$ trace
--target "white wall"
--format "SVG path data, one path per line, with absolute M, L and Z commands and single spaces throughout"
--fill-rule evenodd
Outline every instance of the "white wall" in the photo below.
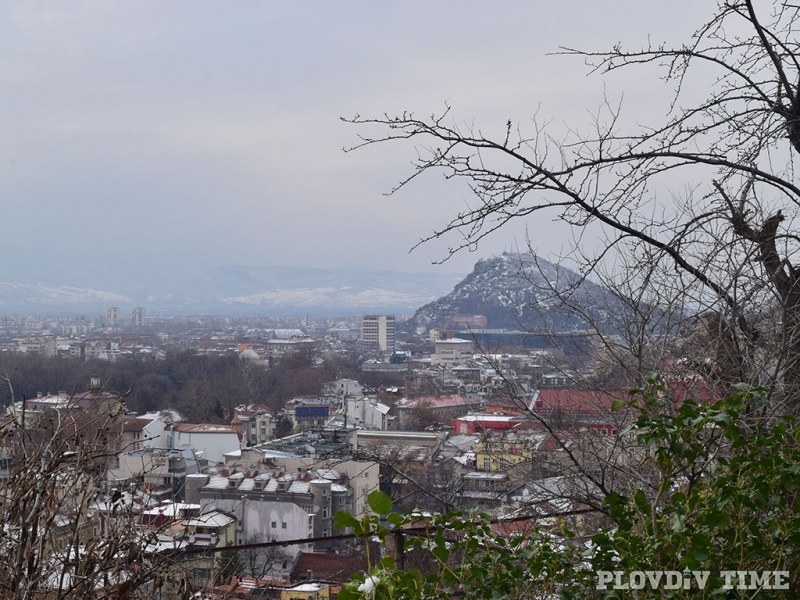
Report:
M 239 450 L 240 444 L 239 438 L 235 432 L 216 432 L 212 431 L 206 432 L 183 432 L 176 430 L 173 433 L 173 448 L 192 448 L 197 452 L 202 452 L 202 456 L 209 461 L 209 464 L 224 463 L 224 454 L 232 451 Z
M 236 516 L 239 521 L 239 543 L 245 543 L 249 541 L 276 541 L 313 537 L 313 522 L 310 527 L 310 514 L 292 502 L 285 502 L 243 498 L 236 499 L 204 498 L 201 494 L 201 503 L 210 510 L 211 506 Z M 284 551 L 293 556 L 306 548 L 302 545 L 285 546 Z

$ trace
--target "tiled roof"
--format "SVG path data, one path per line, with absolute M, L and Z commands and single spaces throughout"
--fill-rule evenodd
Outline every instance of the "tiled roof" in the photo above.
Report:
M 627 391 L 611 392 L 575 389 L 540 389 L 534 401 L 534 410 L 540 411 L 557 410 L 569 412 L 578 412 L 603 413 L 610 412 L 612 402 L 617 399 L 626 399 L 630 396 Z
M 298 557 L 291 575 L 292 581 L 298 581 L 308 578 L 318 579 L 343 583 L 350 581 L 352 573 L 369 570 L 366 558 L 363 554 L 355 554 L 351 555 L 301 552 Z

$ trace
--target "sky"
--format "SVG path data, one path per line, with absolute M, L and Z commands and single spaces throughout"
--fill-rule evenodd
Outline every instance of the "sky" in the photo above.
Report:
M 409 250 L 471 200 L 468 190 L 439 176 L 427 176 L 392 197 L 384 194 L 410 171 L 414 145 L 392 144 L 346 153 L 341 150 L 357 142 L 358 128 L 342 122 L 339 117 L 412 111 L 423 116 L 441 111 L 448 104 L 455 122 L 499 133 L 509 118 L 525 127 L 535 112 L 559 126 L 584 127 L 605 94 L 624 97 L 634 116 L 664 97 L 654 77 L 640 73 L 608 78 L 590 76 L 581 59 L 547 55 L 563 45 L 602 50 L 620 41 L 636 47 L 646 41 L 684 40 L 712 6 L 693 2 L 633 1 L 393 1 L 333 2 L 86 0 L 0 3 L 0 185 L 2 220 L 0 278 L 62 278 L 91 271 L 101 284 L 104 274 L 186 271 L 226 265 L 363 266 L 402 271 L 469 271 L 477 259 L 525 246 L 527 236 L 538 253 L 553 254 L 570 244 L 570 232 L 546 217 L 510 226 L 485 240 L 474 253 L 464 252 L 439 266 L 454 238 Z

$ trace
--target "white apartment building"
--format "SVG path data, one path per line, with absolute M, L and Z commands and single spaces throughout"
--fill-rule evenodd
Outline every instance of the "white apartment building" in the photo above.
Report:
M 240 440 L 234 429 L 229 425 L 178 423 L 173 423 L 165 426 L 164 434 L 168 448 L 179 449 L 189 448 L 194 450 L 211 464 L 224 463 L 224 453 L 240 449 Z
M 361 341 L 363 349 L 374 350 L 384 352 L 394 352 L 395 348 L 395 317 L 392 315 L 366 315 L 362 318 L 361 333 Z
M 443 340 L 441 339 L 435 342 L 435 351 L 431 356 L 431 365 L 443 365 L 451 367 L 472 359 L 475 351 L 475 343 L 470 340 L 466 340 L 458 338 L 452 338 Z
M 106 320 L 106 326 L 113 329 L 119 326 L 120 313 L 119 308 L 120 307 L 112 306 L 107 307 Z
M 133 307 L 131 314 L 131 323 L 134 328 L 140 328 L 144 327 L 145 321 L 145 309 L 142 307 Z
M 347 426 L 371 429 L 386 430 L 388 427 L 388 415 L 390 407 L 373 399 L 363 397 L 359 399 L 355 399 L 347 398 L 346 405 Z

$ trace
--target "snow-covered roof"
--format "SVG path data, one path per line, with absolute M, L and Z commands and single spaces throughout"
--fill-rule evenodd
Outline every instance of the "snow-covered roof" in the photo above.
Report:
M 215 510 L 204 514 L 198 517 L 186 520 L 186 526 L 213 527 L 223 527 L 232 523 L 237 519 L 220 511 Z
M 154 516 L 163 515 L 176 517 L 188 510 L 199 511 L 201 507 L 199 504 L 175 503 L 170 502 L 170 503 L 163 504 L 143 511 L 143 514 Z
M 228 478 L 223 476 L 212 476 L 209 480 L 205 487 L 212 489 L 226 489 L 228 486 Z
M 310 487 L 308 483 L 296 481 L 289 487 L 288 492 L 298 494 L 308 494 Z
M 295 586 L 289 589 L 290 592 L 317 592 L 325 589 L 329 585 L 320 583 L 303 583 Z
M 316 472 L 318 477 L 323 479 L 330 480 L 338 480 L 341 478 L 341 474 L 337 471 L 332 469 L 317 469 Z

